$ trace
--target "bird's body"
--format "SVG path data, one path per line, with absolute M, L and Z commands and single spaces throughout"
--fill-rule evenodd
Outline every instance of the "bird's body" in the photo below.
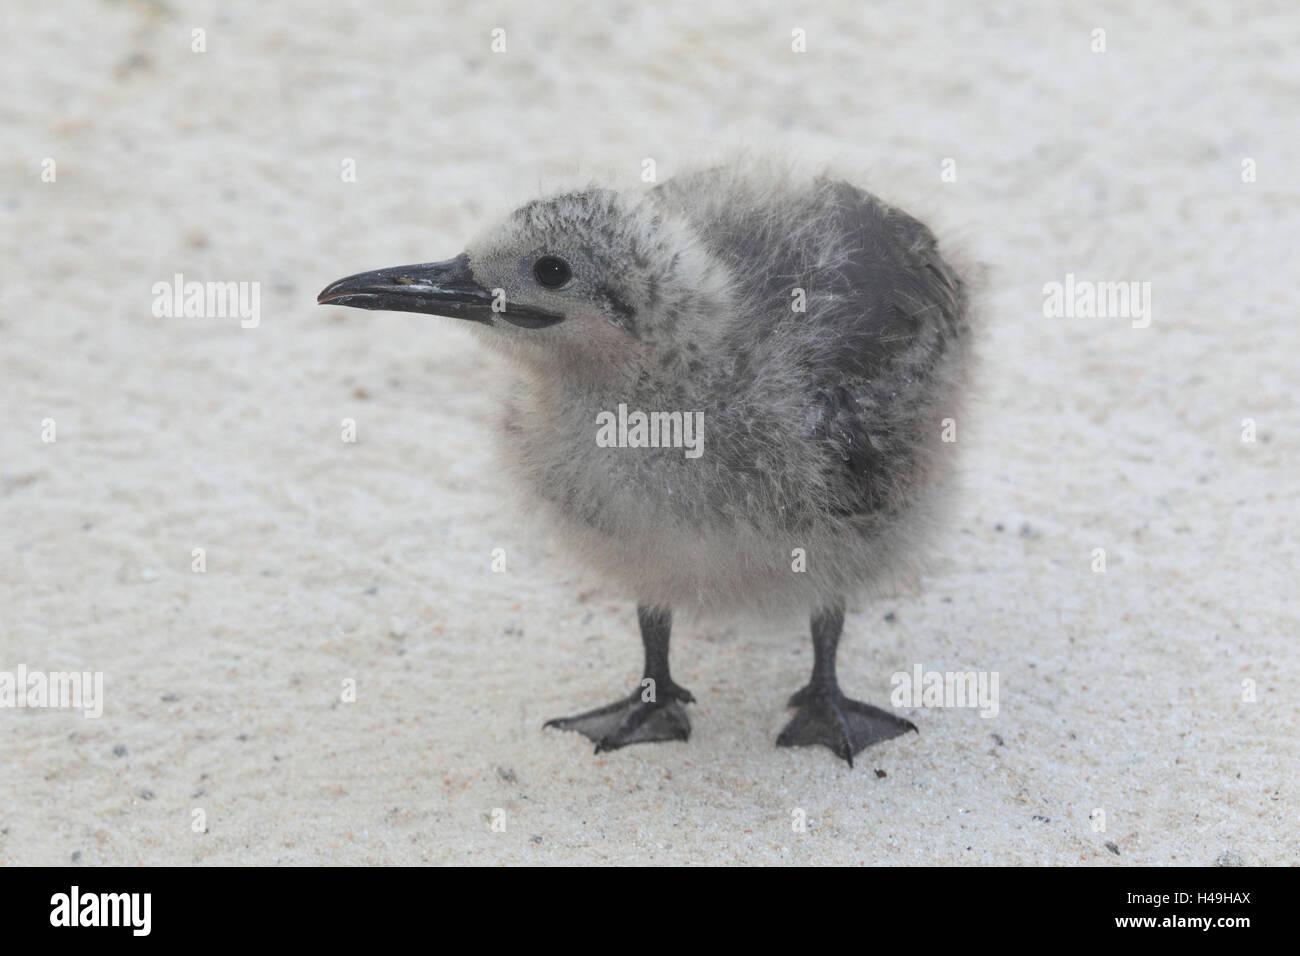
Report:
M 919 555 L 943 496 L 945 461 L 954 449 L 942 442 L 943 420 L 956 418 L 969 341 L 962 284 L 940 257 L 932 234 L 917 221 L 845 183 L 821 179 L 795 184 L 748 178 L 726 167 L 663 185 L 648 200 L 685 223 L 693 241 L 726 270 L 725 285 L 694 303 L 696 332 L 643 334 L 638 360 L 620 363 L 614 376 L 596 381 L 525 367 L 525 377 L 504 415 L 505 453 L 532 499 L 541 501 L 576 553 L 606 578 L 647 603 L 723 611 L 816 606 L 893 578 Z M 698 458 L 686 458 L 680 448 L 596 447 L 596 417 L 621 405 L 645 412 L 700 413 L 705 450 Z
M 811 683 L 790 702 L 801 708 L 780 743 L 824 743 L 848 759 L 865 745 L 914 728 L 908 722 L 842 696 L 834 679 L 834 659 L 846 595 L 869 588 L 910 565 L 934 518 L 953 444 L 943 438 L 956 419 L 970 349 L 965 289 L 925 225 L 852 185 L 828 178 L 800 179 L 765 169 L 727 166 L 677 178 L 638 196 L 591 188 L 530 203 L 481 236 L 458 260 L 350 276 L 326 289 L 320 301 L 454 315 L 483 326 L 484 338 L 517 362 L 522 378 L 502 410 L 506 453 L 524 491 L 541 503 L 572 549 L 603 577 L 638 599 L 651 693 L 555 723 L 591 736 L 601 749 L 650 740 L 684 739 L 690 730 L 682 705 L 692 698 L 668 676 L 667 646 L 672 607 L 812 610 L 817 663 Z M 649 433 L 668 442 L 600 441 L 601 424 L 639 414 L 697 427 L 698 447 L 687 449 L 668 425 Z

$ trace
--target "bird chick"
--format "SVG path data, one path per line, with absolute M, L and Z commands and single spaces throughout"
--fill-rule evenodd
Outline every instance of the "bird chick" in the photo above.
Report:
M 637 599 L 646 677 L 631 695 L 605 707 L 547 723 L 587 735 L 601 752 L 640 742 L 688 739 L 690 693 L 670 677 L 668 649 L 673 609 L 781 611 L 796 606 L 810 612 L 815 664 L 808 684 L 788 701 L 797 711 L 776 742 L 782 746 L 823 744 L 849 762 L 865 747 L 917 728 L 908 721 L 844 695 L 834 668 L 847 595 L 870 589 L 909 566 L 937 515 L 952 445 L 941 441 L 946 419 L 955 419 L 969 360 L 967 290 L 924 224 L 845 181 L 729 165 L 686 175 L 633 195 L 595 187 L 529 202 L 480 235 L 455 259 L 356 274 L 331 284 L 318 296 L 321 303 L 434 314 L 465 320 L 513 360 L 522 375 L 502 418 L 511 467 L 574 552 L 605 579 Z

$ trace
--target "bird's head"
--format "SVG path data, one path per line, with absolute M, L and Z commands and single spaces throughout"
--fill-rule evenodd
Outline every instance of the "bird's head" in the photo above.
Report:
M 445 261 L 387 268 L 353 275 L 332 283 L 321 292 L 317 302 L 361 308 L 425 313 L 467 320 L 507 353 L 531 364 L 572 366 L 591 374 L 650 363 L 666 354 L 681 354 L 673 343 L 690 334 L 727 300 L 727 278 L 684 223 L 669 216 L 649 198 L 633 200 L 606 189 L 591 189 L 529 202 L 480 234 L 461 255 Z

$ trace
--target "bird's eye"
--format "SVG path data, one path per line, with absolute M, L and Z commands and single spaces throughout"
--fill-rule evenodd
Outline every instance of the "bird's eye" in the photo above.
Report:
M 552 256 L 545 256 L 537 260 L 534 266 L 534 276 L 540 285 L 550 288 L 557 288 L 563 285 L 570 279 L 572 274 L 569 265 L 562 259 Z

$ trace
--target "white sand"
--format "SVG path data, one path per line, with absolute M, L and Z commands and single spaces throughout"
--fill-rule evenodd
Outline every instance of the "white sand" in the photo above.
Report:
M 1297 183 L 1300 17 L 1293 6 L 1073 4 L 1065 13 L 1024 4 L 896 3 L 874 10 L 695 2 L 677 5 L 461 6 L 198 3 L 6 4 L 0 14 L 0 202 L 0 669 L 102 670 L 107 708 L 98 721 L 60 710 L 0 710 L 0 863 L 805 863 L 1292 864 L 1300 862 L 1297 609 Z M 768 144 L 865 170 L 864 184 L 911 207 L 990 266 L 981 397 L 960 425 L 967 496 L 920 589 L 850 610 L 840 673 L 855 694 L 885 704 L 893 672 L 914 667 L 999 672 L 1002 711 L 911 709 L 921 732 L 866 751 L 852 772 L 827 751 L 773 747 L 811 658 L 802 613 L 764 625 L 682 621 L 675 635 L 674 674 L 697 694 L 692 741 L 594 756 L 585 738 L 539 729 L 544 719 L 610 701 L 640 675 L 633 607 L 569 566 L 520 521 L 484 430 L 502 391 L 504 370 L 449 320 L 316 307 L 324 283 L 359 269 L 452 256 L 485 218 L 561 176 L 605 170 L 629 187 L 652 156 L 661 178 L 720 149 Z M 1124 318 L 1043 318 L 1043 286 L 1066 277 L 1153 283 L 1154 323 L 1141 330 Z M 261 321 L 153 318 L 151 286 L 179 271 L 189 279 L 261 282 Z M 504 26 L 509 51 L 491 54 L 489 32 Z M 190 52 L 191 28 L 207 29 L 207 53 Z M 1108 53 L 1089 51 L 1092 28 L 1106 28 Z M 806 28 L 808 53 L 789 52 L 793 28 Z M 490 572 L 491 549 L 506 549 L 508 573 Z M 342 418 L 357 420 L 358 443 L 340 441 Z M 42 158 L 57 160 L 57 183 L 40 182 Z M 206 548 L 207 573 L 191 572 L 191 549 Z M 956 159 L 957 182 L 939 181 L 943 158 Z M 357 702 L 339 701 L 344 679 L 357 680 Z M 1242 419 L 1257 421 L 1258 441 L 1242 442 Z M 1105 575 L 1089 568 L 1097 547 L 1108 552 Z M 44 418 L 56 420 L 57 442 L 40 441 Z

